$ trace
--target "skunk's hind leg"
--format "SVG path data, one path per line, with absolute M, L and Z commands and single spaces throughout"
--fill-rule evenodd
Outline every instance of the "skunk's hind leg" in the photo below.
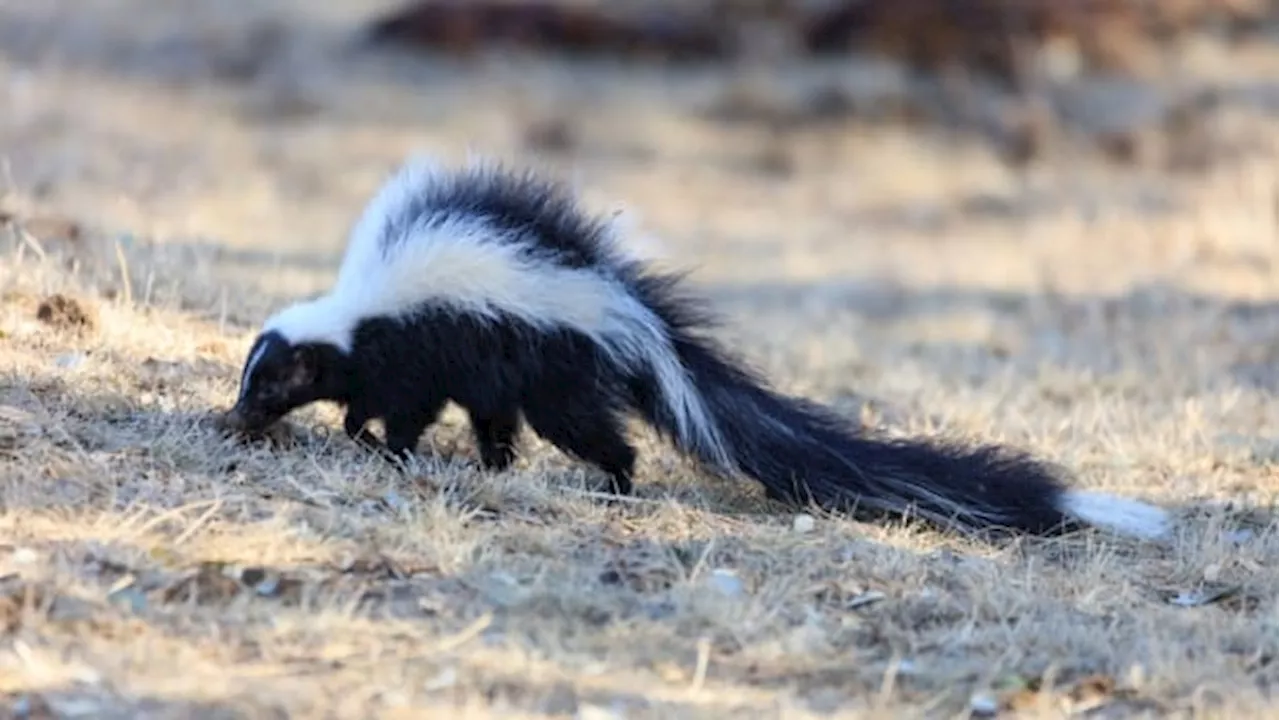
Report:
M 505 470 L 515 459 L 515 441 L 520 425 L 519 411 L 515 407 L 492 413 L 481 414 L 469 409 L 470 422 L 482 463 L 489 470 L 498 471 Z
M 564 452 L 596 465 L 610 475 L 612 492 L 619 495 L 631 495 L 636 452 L 625 438 L 622 421 L 610 408 L 597 402 L 593 403 L 576 402 L 570 397 L 556 406 L 545 402 L 532 404 L 524 408 L 525 417 L 534 431 Z

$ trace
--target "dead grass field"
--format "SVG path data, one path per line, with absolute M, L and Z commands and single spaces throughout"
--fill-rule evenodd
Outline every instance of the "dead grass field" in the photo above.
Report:
M 766 131 L 702 120 L 690 109 L 723 81 L 707 70 L 690 76 L 538 62 L 433 65 L 342 53 L 339 21 L 389 3 L 335 3 L 309 17 L 270 58 L 251 58 L 234 34 L 264 14 L 292 14 L 303 4 L 10 0 L 0 4 L 0 208 L 8 214 L 0 276 L 0 710 L 10 717 L 934 717 L 991 709 L 1015 716 L 1275 717 L 1277 710 L 1277 131 L 1274 113 L 1225 108 L 1214 122 L 1239 150 L 1204 176 L 1117 169 L 1067 150 L 1046 167 L 1016 175 L 972 140 L 893 128 L 819 127 L 773 141 Z M 419 476 L 408 481 L 350 447 L 329 408 L 300 414 L 284 447 L 236 446 L 209 428 L 208 415 L 229 405 L 255 324 L 286 299 L 325 287 L 352 217 L 384 173 L 408 151 L 534 159 L 523 138 L 531 121 L 576 112 L 572 150 L 537 158 L 576 179 L 593 208 L 635 210 L 639 243 L 686 267 L 729 319 L 726 337 L 782 386 L 901 430 L 1021 444 L 1075 469 L 1080 485 L 1151 499 L 1179 512 L 1179 534 L 1169 545 L 1129 544 L 1100 534 L 987 548 L 928 531 L 818 517 L 810 528 L 748 487 L 703 481 L 644 433 L 636 501 L 606 508 L 587 492 L 595 476 L 526 435 L 519 466 L 499 476 L 477 472 L 462 418 L 452 414 L 429 435 Z M 1276 81 L 1274 47 L 1265 62 L 1202 58 L 1203 77 Z M 783 151 L 792 171 L 769 170 Z

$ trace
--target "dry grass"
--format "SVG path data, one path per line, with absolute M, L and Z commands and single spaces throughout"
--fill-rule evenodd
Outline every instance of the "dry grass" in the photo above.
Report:
M 2 207 L 19 217 L 0 265 L 0 688 L 7 712 L 102 717 L 400 717 L 405 716 L 764 717 L 956 715 L 982 693 L 1029 717 L 1073 712 L 1271 718 L 1277 710 L 1277 173 L 1274 118 L 1227 110 L 1215 121 L 1252 149 L 1200 178 L 1121 172 L 1084 160 L 1019 177 L 976 146 L 896 129 L 804 131 L 784 141 L 790 175 L 758 160 L 780 149 L 766 134 L 711 125 L 687 110 L 714 77 L 664 81 L 655 73 L 528 63 L 522 76 L 499 64 L 451 74 L 387 60 L 335 58 L 326 26 L 300 31 L 254 79 L 214 80 L 209 67 L 237 50 L 220 29 L 190 58 L 164 42 L 183 16 L 203 14 L 233 30 L 253 19 L 205 2 L 32 2 L 5 3 L 0 63 L 0 142 L 10 185 Z M 410 149 L 522 157 L 526 122 L 595 102 L 574 124 L 575 149 L 548 162 L 575 171 L 593 208 L 627 202 L 663 253 L 688 266 L 732 322 L 725 335 L 783 386 L 904 430 L 1021 443 L 1078 471 L 1078 484 L 1151 499 L 1178 510 L 1181 530 L 1169 546 L 1134 544 L 1099 535 L 985 548 L 931 532 L 821 518 L 807 531 L 748 487 L 706 482 L 643 434 L 638 500 L 607 508 L 587 491 L 599 479 L 528 436 L 520 465 L 499 476 L 476 471 L 463 419 L 451 414 L 430 436 L 418 477 L 405 480 L 349 446 L 328 407 L 300 414 L 284 447 L 234 445 L 209 428 L 208 414 L 229 404 L 254 323 L 284 299 L 324 287 L 346 225 L 384 171 Z M 1221 599 L 1188 608 L 1171 601 L 1180 593 L 1223 592 Z M 77 8 L 89 33 L 44 24 Z M 68 217 L 81 231 L 69 234 L 39 217 Z M 38 309 L 55 292 L 72 302 Z

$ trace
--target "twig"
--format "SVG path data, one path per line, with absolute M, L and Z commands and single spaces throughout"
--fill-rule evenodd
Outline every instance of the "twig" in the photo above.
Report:
M 575 493 L 587 498 L 627 503 L 641 505 L 661 505 L 661 501 L 656 500 L 619 495 L 603 492 L 587 490 L 574 490 L 566 489 L 566 492 Z
M 699 639 L 697 646 L 697 650 L 698 654 L 694 674 L 689 689 L 691 693 L 696 693 L 701 690 L 705 682 L 706 674 L 709 662 L 710 646 L 710 641 L 704 637 Z
M 125 304 L 131 307 L 133 298 L 132 293 L 132 286 L 128 262 L 126 258 L 123 246 L 118 237 L 114 241 L 115 252 L 121 274 L 121 279 Z

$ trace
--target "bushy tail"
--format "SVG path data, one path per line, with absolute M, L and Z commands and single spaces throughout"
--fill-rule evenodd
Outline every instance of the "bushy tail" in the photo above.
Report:
M 655 397 L 641 397 L 638 408 L 649 422 L 706 465 L 726 472 L 743 474 L 762 482 L 770 498 L 795 503 L 813 502 L 820 507 L 857 516 L 878 515 L 916 516 L 944 526 L 979 532 L 1012 531 L 1047 534 L 1086 523 L 1135 537 L 1154 538 L 1164 534 L 1167 522 L 1164 511 L 1137 501 L 1068 489 L 1054 468 L 1021 452 L 998 446 L 969 447 L 951 443 L 881 437 L 866 433 L 820 405 L 774 392 L 764 381 L 721 352 L 715 345 L 686 331 L 695 321 L 683 303 L 662 313 L 672 329 L 672 345 L 703 403 L 705 431 L 700 439 L 681 435 L 667 404 Z

